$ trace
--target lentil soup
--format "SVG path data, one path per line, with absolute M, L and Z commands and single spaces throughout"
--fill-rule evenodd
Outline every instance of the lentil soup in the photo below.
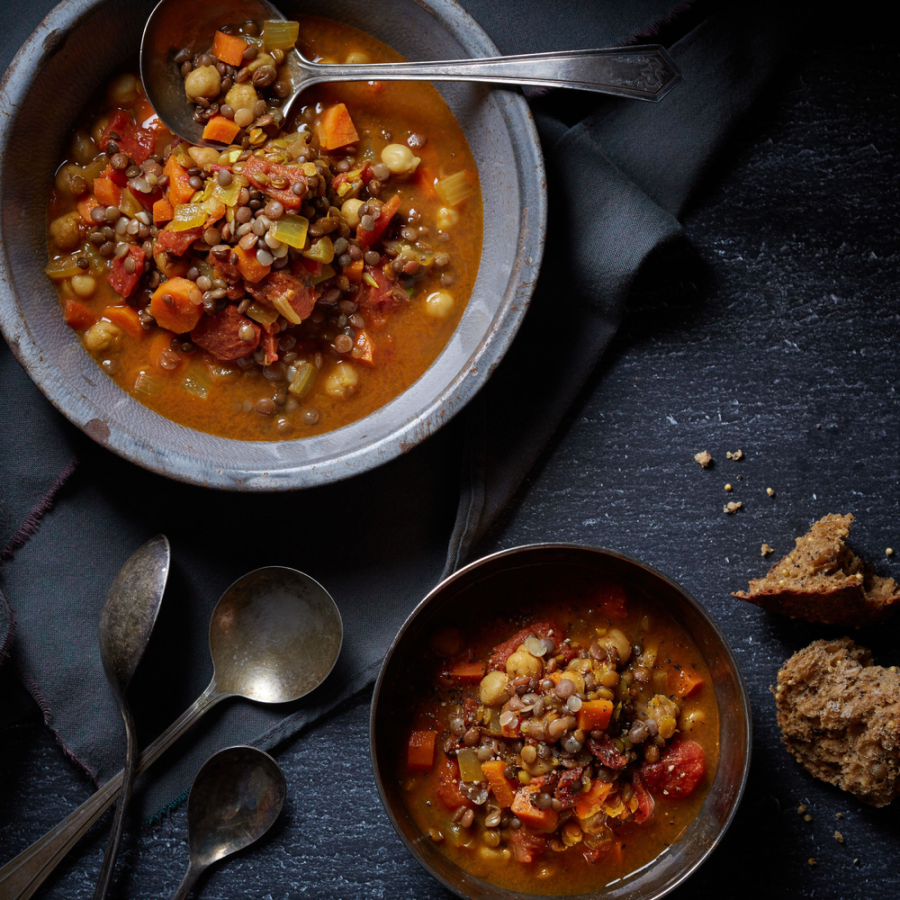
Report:
M 453 626 L 435 628 L 410 669 L 418 673 L 397 699 L 398 725 L 395 773 L 405 804 L 417 825 L 445 856 L 472 875 L 510 890 L 537 895 L 574 895 L 598 891 L 650 864 L 678 840 L 703 805 L 717 768 L 719 735 L 718 710 L 707 666 L 686 631 L 650 596 L 631 585 L 592 570 L 552 567 L 505 577 L 504 595 L 515 599 L 515 614 L 486 621 L 484 600 L 461 593 Z
M 476 167 L 461 128 L 435 89 L 430 84 L 378 82 L 316 86 L 303 94 L 287 122 L 282 121 L 284 49 L 292 35 L 268 33 L 271 23 L 224 25 L 206 54 L 175 56 L 185 78 L 186 102 L 194 103 L 207 140 L 221 142 L 221 149 L 191 147 L 175 140 L 154 115 L 137 77 L 128 72 L 115 78 L 79 122 L 54 185 L 49 212 L 47 272 L 54 281 L 66 320 L 104 371 L 142 404 L 185 426 L 231 439 L 271 441 L 313 436 L 354 422 L 394 399 L 420 377 L 441 352 L 459 322 L 476 279 L 481 252 L 482 206 Z M 382 43 L 350 26 L 318 17 L 301 17 L 293 39 L 305 56 L 318 62 L 400 61 L 401 57 Z

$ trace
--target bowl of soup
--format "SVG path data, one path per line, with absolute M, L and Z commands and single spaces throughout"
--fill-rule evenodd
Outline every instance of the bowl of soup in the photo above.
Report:
M 507 550 L 473 563 L 446 579 L 410 615 L 387 656 L 375 688 L 370 727 L 370 748 L 378 791 L 395 829 L 415 858 L 452 892 L 472 900 L 533 896 L 658 898 L 666 894 L 691 874 L 712 851 L 733 819 L 744 789 L 750 760 L 751 724 L 748 696 L 738 664 L 724 635 L 699 603 L 670 579 L 646 565 L 612 551 L 569 545 L 538 545 Z
M 15 355 L 51 402 L 91 437 L 139 464 L 178 479 L 227 489 L 280 490 L 330 482 L 372 468 L 413 447 L 455 414 L 480 389 L 513 338 L 530 298 L 544 242 L 545 193 L 539 144 L 522 96 L 477 85 L 382 82 L 315 86 L 281 116 L 283 33 L 260 21 L 224 23 L 205 48 L 173 47 L 170 61 L 214 148 L 185 145 L 165 130 L 146 98 L 135 63 L 141 32 L 154 4 L 81 0 L 56 9 L 18 54 L 3 84 L 0 183 L 0 326 Z M 496 50 L 481 29 L 452 2 L 371 4 L 347 1 L 285 5 L 297 48 L 321 64 L 494 55 Z

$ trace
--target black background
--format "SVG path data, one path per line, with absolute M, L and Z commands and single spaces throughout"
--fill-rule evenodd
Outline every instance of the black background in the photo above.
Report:
M 681 582 L 712 611 L 731 640 L 749 684 L 754 710 L 754 757 L 747 793 L 733 827 L 708 863 L 675 896 L 897 897 L 896 859 L 900 838 L 897 808 L 874 810 L 802 773 L 780 746 L 769 687 L 783 658 L 831 629 L 771 617 L 728 596 L 767 568 L 758 548 L 767 541 L 780 556 L 811 521 L 829 512 L 854 512 L 853 544 L 885 574 L 898 572 L 883 550 L 893 544 L 900 555 L 897 467 L 900 415 L 897 400 L 900 261 L 898 177 L 900 54 L 876 33 L 844 21 L 817 23 L 730 144 L 683 219 L 693 252 L 658 262 L 640 285 L 614 347 L 502 524 L 479 552 L 536 541 L 562 540 L 607 546 L 638 556 Z M 200 888 L 208 898 L 436 898 L 448 896 L 406 853 L 377 802 L 367 757 L 368 692 L 276 753 L 288 777 L 289 799 L 281 820 L 260 845 L 221 866 Z M 0 861 L 24 848 L 91 794 L 89 782 L 65 760 L 7 670 L 0 672 L 3 715 L 0 737 Z M 173 891 L 186 860 L 184 809 L 151 831 L 127 836 L 113 897 L 161 897 Z M 91 897 L 105 841 L 106 819 L 46 884 L 48 897 Z M 855 634 L 885 665 L 900 663 L 896 627 Z M 24 38 L 51 4 L 41 0 L 14 23 Z M 692 456 L 706 448 L 715 466 L 702 471 Z M 745 504 L 733 517 L 722 513 L 728 499 Z M 809 806 L 810 823 L 796 812 L 800 803 Z M 738 448 L 746 455 L 737 463 L 725 458 Z

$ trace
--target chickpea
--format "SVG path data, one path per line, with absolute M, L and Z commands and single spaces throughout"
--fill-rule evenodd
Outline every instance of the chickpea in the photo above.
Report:
M 198 168 L 208 171 L 211 165 L 218 163 L 220 155 L 219 151 L 212 148 L 196 147 L 191 146 L 187 151 L 196 164 Z
M 90 135 L 93 141 L 99 146 L 103 135 L 109 127 L 111 116 L 109 115 L 102 115 L 97 119 L 92 127 Z M 103 146 L 102 150 L 106 150 Z
M 491 671 L 482 680 L 480 686 L 480 699 L 483 705 L 492 707 L 500 706 L 507 700 L 507 692 L 508 676 L 504 673 L 500 671 Z
M 429 294 L 425 301 L 425 312 L 430 316 L 439 319 L 446 319 L 452 314 L 454 306 L 454 299 L 451 293 L 444 290 L 440 290 Z
M 617 651 L 619 662 L 623 664 L 629 660 L 632 650 L 630 642 L 625 634 L 619 629 L 613 628 L 605 635 L 599 638 L 597 642 L 601 647 L 608 648 L 612 648 Z
M 348 362 L 339 362 L 326 378 L 324 384 L 325 392 L 331 396 L 342 399 L 346 399 L 356 392 L 358 385 L 358 374 L 354 366 Z
M 249 63 L 247 67 L 249 71 L 254 72 L 261 67 L 266 66 L 277 68 L 278 63 L 276 61 L 274 57 L 267 53 L 260 53 L 254 60 Z
M 213 66 L 202 66 L 190 72 L 184 82 L 186 97 L 192 102 L 201 97 L 210 99 L 216 97 L 221 91 L 221 77 L 217 69 Z
M 539 677 L 542 673 L 542 664 L 540 659 L 534 656 L 522 645 L 509 657 L 506 664 L 507 674 L 512 678 L 524 676 L 533 677 Z
M 71 278 L 71 286 L 74 293 L 79 297 L 83 299 L 89 298 L 95 293 L 97 285 L 95 278 L 89 275 L 78 275 Z
M 367 52 L 360 50 L 349 52 L 345 60 L 345 64 L 350 65 L 364 65 L 371 62 L 371 57 Z
M 410 174 L 415 171 L 420 161 L 408 146 L 397 144 L 388 144 L 381 152 L 382 162 L 386 165 L 393 175 L 401 175 Z
M 132 106 L 138 98 L 139 92 L 139 81 L 135 76 L 129 73 L 125 73 L 114 78 L 110 84 L 107 93 L 108 98 L 111 104 L 115 106 L 126 107 Z
M 110 322 L 100 321 L 95 324 L 85 333 L 84 342 L 90 352 L 99 353 L 114 348 L 118 342 L 122 333 L 120 328 Z
M 78 247 L 81 241 L 80 215 L 76 212 L 72 212 L 59 217 L 50 224 L 50 234 L 54 243 L 59 250 L 68 252 Z
M 59 191 L 66 194 L 77 195 L 75 187 L 75 179 L 80 178 L 84 181 L 83 168 L 75 163 L 69 163 L 62 166 L 57 173 L 55 179 L 55 185 Z
M 685 732 L 690 732 L 696 727 L 704 724 L 706 720 L 705 714 L 700 710 L 692 710 L 681 716 L 681 730 Z
M 361 200 L 352 198 L 345 201 L 342 206 L 341 211 L 342 216 L 348 225 L 352 227 L 358 226 L 360 221 L 359 212 L 360 207 L 363 205 Z
M 259 99 L 256 89 L 251 83 L 247 82 L 240 84 L 235 84 L 230 88 L 225 97 L 225 104 L 229 105 L 236 112 L 243 109 L 252 110 Z
M 458 211 L 452 208 L 446 207 L 441 207 L 437 214 L 436 223 L 439 230 L 444 231 L 458 224 L 460 216 Z
M 78 129 L 73 136 L 71 147 L 71 153 L 77 163 L 82 166 L 86 166 L 89 163 L 97 156 L 99 151 L 97 145 L 88 133 L 82 129 Z

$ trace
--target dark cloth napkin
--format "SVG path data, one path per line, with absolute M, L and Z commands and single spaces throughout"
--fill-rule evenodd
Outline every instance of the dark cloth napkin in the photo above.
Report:
M 296 705 L 270 707 L 232 700 L 215 709 L 142 780 L 136 798 L 147 816 L 181 798 L 202 761 L 221 746 L 249 741 L 269 749 L 372 681 L 385 650 L 407 613 L 444 573 L 462 564 L 523 482 L 610 343 L 637 275 L 682 238 L 677 217 L 741 115 L 758 96 L 788 45 L 795 13 L 791 3 L 674 5 L 673 0 L 587 4 L 582 0 L 465 0 L 465 6 L 505 53 L 576 49 L 662 38 L 684 72 L 684 83 L 659 105 L 617 100 L 581 93 L 555 91 L 532 100 L 546 156 L 550 197 L 548 244 L 535 298 L 511 350 L 481 395 L 443 431 L 402 458 L 348 482 L 275 497 L 225 494 L 171 482 L 124 462 L 85 438 L 53 411 L 4 348 L 0 346 L 0 471 L 4 480 L 0 509 L 0 661 L 7 651 L 65 751 L 100 784 L 121 766 L 123 742 L 119 715 L 104 679 L 97 649 L 97 621 L 106 588 L 128 555 L 154 533 L 167 533 L 173 548 L 173 573 L 153 639 L 129 694 L 144 743 L 153 738 L 199 694 L 213 674 L 206 647 L 207 621 L 219 595 L 236 577 L 260 565 L 283 564 L 305 570 L 332 591 L 345 619 L 345 647 L 335 672 L 322 689 Z M 14 32 L 0 35 L 4 65 L 18 44 Z M 5 596 L 14 611 L 13 635 Z M 38 23 L 31 4 L 23 15 Z

